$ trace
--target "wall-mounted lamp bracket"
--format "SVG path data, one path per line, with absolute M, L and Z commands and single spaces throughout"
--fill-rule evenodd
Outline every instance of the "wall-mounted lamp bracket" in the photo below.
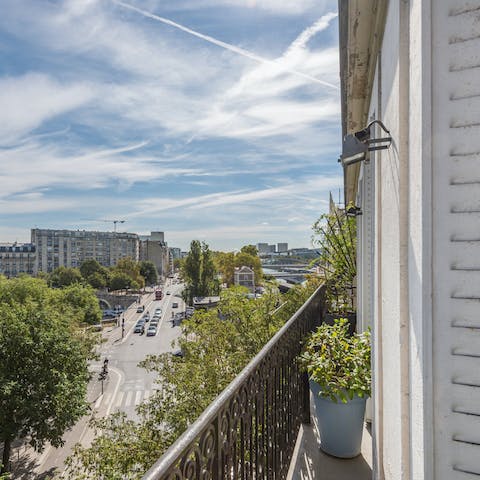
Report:
M 363 161 L 368 162 L 368 152 L 373 151 L 387 149 L 390 147 L 392 140 L 389 130 L 385 126 L 380 120 L 374 120 L 364 129 L 345 136 L 342 147 L 342 154 L 338 160 L 342 165 L 344 167 Z M 389 136 L 378 138 L 371 138 L 371 128 L 374 124 L 378 124 L 382 130 L 386 132 Z

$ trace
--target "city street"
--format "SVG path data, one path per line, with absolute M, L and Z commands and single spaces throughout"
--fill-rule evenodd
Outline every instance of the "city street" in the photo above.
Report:
M 107 328 L 103 335 L 105 341 L 99 349 L 100 356 L 98 361 L 91 363 L 91 371 L 95 373 L 88 387 L 88 398 L 92 408 L 92 414 L 103 417 L 118 411 L 125 412 L 129 419 L 137 419 L 135 408 L 151 396 L 155 389 L 154 375 L 137 366 L 147 355 L 168 352 L 177 349 L 170 344 L 181 334 L 180 325 L 172 326 L 172 313 L 185 311 L 185 305 L 181 297 L 182 284 L 175 284 L 169 279 L 163 290 L 164 295 L 162 300 L 154 300 L 154 293 L 143 295 L 141 304 L 146 306 L 143 313 L 136 313 L 137 304 L 132 305 L 125 313 L 125 331 L 122 339 L 122 326 Z M 42 454 L 35 454 L 35 461 L 32 461 L 32 452 L 24 448 L 23 459 L 21 450 L 11 457 L 14 466 L 18 461 L 30 466 L 28 471 L 37 473 L 30 476 L 20 476 L 18 471 L 13 478 L 41 478 L 56 468 L 61 472 L 64 467 L 64 462 L 77 442 L 87 446 L 93 440 L 93 431 L 87 427 L 91 414 L 83 418 L 64 436 L 65 444 L 62 448 L 47 447 Z M 132 332 L 137 321 L 148 311 L 152 318 L 155 309 L 161 307 L 162 313 L 156 336 L 148 336 Z M 103 395 L 101 383 L 98 379 L 98 375 L 102 369 L 105 359 L 108 359 L 108 375 L 103 384 Z M 174 302 L 179 303 L 177 308 L 171 307 Z M 167 290 L 170 294 L 166 295 Z

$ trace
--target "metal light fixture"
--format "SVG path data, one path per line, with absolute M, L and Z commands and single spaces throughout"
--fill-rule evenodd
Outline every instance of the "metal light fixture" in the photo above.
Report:
M 343 142 L 342 153 L 338 161 L 345 167 L 362 161 L 368 161 L 368 152 L 378 150 L 390 148 L 392 138 L 389 131 L 380 120 L 375 120 L 368 124 L 366 128 L 355 133 L 346 135 Z M 371 128 L 374 124 L 378 124 L 388 135 L 387 137 L 375 138 L 371 138 Z
M 348 207 L 347 208 L 345 212 L 347 217 L 355 217 L 363 214 L 363 213 L 360 207 L 353 205 L 352 205 Z

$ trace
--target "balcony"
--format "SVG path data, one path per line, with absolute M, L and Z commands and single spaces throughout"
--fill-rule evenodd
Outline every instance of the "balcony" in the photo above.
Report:
M 189 428 L 152 467 L 144 476 L 142 480 L 223 479 L 257 479 L 282 480 L 287 478 L 298 479 L 371 479 L 371 471 L 367 461 L 368 453 L 352 460 L 339 460 L 320 453 L 315 425 L 311 423 L 310 396 L 307 376 L 298 369 L 296 359 L 302 348 L 302 341 L 321 321 L 324 308 L 324 287 L 320 287 L 264 347 L 259 353 Z M 368 433 L 365 437 L 368 451 Z

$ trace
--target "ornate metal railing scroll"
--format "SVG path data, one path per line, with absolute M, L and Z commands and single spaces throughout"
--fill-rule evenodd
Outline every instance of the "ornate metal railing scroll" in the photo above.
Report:
M 301 350 L 303 339 L 321 322 L 324 304 L 324 289 L 322 285 L 265 346 L 259 353 L 189 428 L 152 467 L 144 476 L 142 480 L 238 480 L 282 480 L 286 477 L 301 423 L 310 423 L 308 379 L 298 369 L 296 359 Z

